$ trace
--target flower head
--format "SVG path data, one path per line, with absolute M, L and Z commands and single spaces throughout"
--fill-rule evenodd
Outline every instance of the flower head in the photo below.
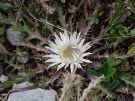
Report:
M 91 62 L 90 63 L 92 62 L 84 58 L 86 56 L 92 53 L 88 52 L 85 52 L 91 47 L 90 42 L 88 42 L 84 44 L 85 39 L 81 39 L 80 34 L 80 33 L 78 34 L 75 32 L 71 35 L 68 34 L 66 30 L 64 33 L 60 33 L 60 36 L 57 36 L 55 33 L 55 38 L 54 42 L 50 41 L 49 42 L 49 47 L 46 47 L 54 53 L 52 54 L 46 55 L 43 57 L 49 57 L 49 59 L 45 62 L 50 62 L 53 64 L 50 64 L 48 68 L 52 67 L 53 66 L 57 65 L 57 70 L 58 70 L 64 67 L 66 70 L 67 66 L 68 68 L 69 66 L 72 73 L 76 68 L 80 68 L 82 69 L 81 63 L 85 62 L 87 63 Z

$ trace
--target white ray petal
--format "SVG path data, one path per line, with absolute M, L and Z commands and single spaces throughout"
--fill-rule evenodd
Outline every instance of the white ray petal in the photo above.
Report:
M 83 47 L 85 48 L 91 46 L 90 43 L 91 42 L 88 42 L 84 44 Z
M 55 48 L 59 49 L 59 46 L 53 42 L 51 41 L 49 41 L 49 45 L 51 48 Z
M 81 65 L 78 63 L 77 63 L 74 65 L 78 68 L 79 68 L 83 70 Z
M 60 37 L 62 41 L 62 44 L 65 44 L 69 42 L 69 36 L 67 32 L 66 34 L 66 30 L 63 34 L 61 33 L 60 32 Z
M 75 71 L 74 70 L 74 64 L 71 64 L 70 67 L 71 72 Z
M 60 32 L 60 38 L 63 42 L 64 35 L 65 34 Z
M 58 64 L 58 63 L 55 62 L 55 63 L 50 64 L 47 68 L 49 69 L 49 68 Z
M 57 54 L 59 53 L 59 49 L 55 48 L 47 47 L 45 48 L 48 49 L 53 52 Z
M 83 70 L 81 65 L 79 64 L 78 63 L 78 67 Z
M 85 39 L 82 39 L 80 43 L 79 44 L 80 49 L 82 46 L 83 48 L 83 46 Z
M 48 57 L 53 58 L 60 59 L 60 56 L 59 55 L 49 54 L 50 55 L 46 55 L 42 57 Z
M 81 61 L 88 63 L 92 63 L 92 61 L 82 58 Z
M 49 44 L 53 45 L 57 47 L 56 44 L 53 42 L 52 41 L 48 41 Z M 54 44 L 55 44 L 55 45 L 54 45 Z
M 66 30 L 65 30 L 63 34 L 66 35 L 64 34 L 68 34 Z
M 84 57 L 93 53 L 88 52 L 86 53 L 84 53 L 80 56 L 83 57 Z
M 65 38 L 67 43 L 69 43 L 69 36 L 67 32 L 64 33 L 64 38 Z
M 80 39 L 80 35 L 81 33 L 82 32 L 78 33 L 76 40 L 77 40 L 77 43 L 79 43 Z
M 74 52 L 73 54 L 73 58 L 76 60 L 77 60 L 79 56 L 78 55 L 78 54 Z
M 72 36 L 73 40 L 76 40 L 77 35 L 75 34 L 77 33 L 73 33 Z
M 73 33 L 70 37 L 70 44 L 77 45 L 76 34 L 77 33 Z
M 84 48 L 83 46 L 82 51 L 82 52 L 86 52 L 91 46 L 86 47 Z
M 49 59 L 44 62 L 52 62 L 61 63 L 63 61 L 60 59 Z
M 61 63 L 59 66 L 58 64 L 57 71 L 64 67 L 66 64 L 65 63 Z
M 59 35 L 54 34 L 56 39 L 55 40 L 56 45 L 60 45 L 61 47 L 62 43 L 62 40 L 57 36 Z
M 60 37 L 56 34 L 54 34 L 54 35 L 56 39 L 57 40 L 61 41 Z
M 66 66 L 64 68 L 66 69 L 69 65 L 69 63 L 66 63 Z

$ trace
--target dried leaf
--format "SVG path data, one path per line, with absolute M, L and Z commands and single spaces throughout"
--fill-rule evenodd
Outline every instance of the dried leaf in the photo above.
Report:
M 52 7 L 46 3 L 46 0 L 41 0 L 42 5 L 45 10 L 50 14 L 53 14 L 55 10 L 55 9 L 56 8 Z
M 76 11 L 76 7 L 73 5 L 71 5 L 69 9 L 68 7 L 68 12 L 70 13 L 74 13 Z
M 56 80 L 60 79 L 60 78 L 62 74 L 61 72 L 56 72 L 51 78 L 49 81 L 50 84 L 51 82 L 52 86 Z
M 47 41 L 47 39 L 46 39 L 39 34 L 41 33 L 35 32 L 29 32 L 29 40 L 36 39 L 40 40 L 41 41 L 40 44 L 42 45 L 46 43 Z
M 3 45 L 3 44 L 0 43 L 0 53 L 6 54 L 9 53 Z

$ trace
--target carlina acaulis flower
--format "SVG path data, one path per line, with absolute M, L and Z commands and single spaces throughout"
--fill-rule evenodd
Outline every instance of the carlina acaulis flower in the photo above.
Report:
M 59 32 L 59 36 L 55 34 L 54 33 L 55 37 L 54 42 L 53 41 L 49 41 L 49 46 L 45 47 L 54 53 L 47 55 L 43 56 L 50 58 L 45 62 L 50 62 L 51 64 L 47 67 L 49 68 L 53 66 L 57 65 L 57 70 L 62 69 L 60 68 L 65 68 L 70 67 L 71 72 L 72 72 L 78 68 L 79 68 L 83 69 L 82 68 L 81 64 L 84 62 L 89 63 L 93 63 L 89 60 L 84 58 L 84 57 L 90 55 L 88 54 L 93 54 L 89 52 L 85 52 L 91 47 L 90 42 L 84 43 L 85 39 L 83 39 L 80 37 L 80 33 L 78 34 L 75 32 L 71 34 L 70 34 L 66 31 L 64 31 L 64 33 Z

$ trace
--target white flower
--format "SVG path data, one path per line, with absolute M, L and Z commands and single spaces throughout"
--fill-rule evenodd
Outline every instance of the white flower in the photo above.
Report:
M 81 39 L 80 34 L 80 33 L 78 34 L 75 32 L 71 35 L 68 34 L 66 30 L 64 33 L 60 33 L 60 37 L 55 34 L 55 38 L 54 42 L 50 41 L 49 42 L 49 47 L 45 47 L 47 48 L 53 52 L 54 54 L 45 55 L 44 57 L 48 57 L 49 59 L 45 62 L 50 62 L 53 64 L 50 64 L 48 68 L 52 67 L 53 66 L 57 65 L 57 70 L 58 70 L 64 67 L 66 69 L 68 67 L 70 67 L 71 72 L 75 71 L 73 70 L 79 68 L 83 69 L 82 68 L 81 63 L 86 62 L 86 63 L 90 63 L 92 62 L 84 58 L 86 56 L 92 53 L 88 52 L 85 52 L 91 47 L 90 42 L 88 42 L 84 44 L 85 39 Z

